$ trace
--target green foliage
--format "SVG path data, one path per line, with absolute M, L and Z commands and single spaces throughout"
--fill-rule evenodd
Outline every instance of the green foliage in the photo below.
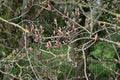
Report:
M 116 63 L 115 65 L 113 61 L 114 59 L 115 53 L 113 49 L 113 46 L 111 44 L 102 42 L 100 43 L 98 43 L 98 44 L 94 46 L 94 50 L 91 52 L 91 56 L 92 54 L 95 58 L 96 59 L 91 59 L 91 64 L 89 66 L 90 72 L 91 70 L 94 75 L 99 75 L 96 77 L 100 80 L 104 80 L 101 78 L 103 78 L 107 77 L 108 79 L 106 80 L 109 80 L 110 76 L 109 78 L 109 75 L 112 75 L 112 72 L 113 74 L 116 69 Z M 101 77 L 102 76 L 104 77 Z
M 106 59 L 113 59 L 115 55 L 115 53 L 112 45 L 108 43 L 102 42 L 100 43 L 98 43 L 98 44 L 94 46 L 94 51 L 91 52 L 91 56 L 92 54 L 95 58 L 99 58 L 103 60 Z

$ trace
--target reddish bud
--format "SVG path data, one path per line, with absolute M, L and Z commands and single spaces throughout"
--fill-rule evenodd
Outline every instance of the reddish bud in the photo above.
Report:
M 56 32 L 54 30 L 53 32 L 54 36 Z
M 84 21 L 88 24 L 90 21 L 87 19 Z
M 77 67 L 77 62 L 76 62 L 72 64 L 72 67 L 75 68 Z
M 57 25 L 57 21 L 58 20 L 54 19 L 54 23 L 57 27 L 58 23 Z
M 68 44 L 64 41 L 61 42 L 65 45 Z
M 98 34 L 96 33 L 94 38 L 95 40 L 95 42 L 98 38 Z
M 55 48 L 59 48 L 59 45 L 54 45 L 53 47 Z
M 92 23 L 90 23 L 90 27 L 92 30 L 93 26 Z
M 102 59 L 98 58 L 98 61 L 101 62 L 101 60 Z
M 60 47 L 58 42 L 57 41 L 53 47 L 55 48 L 59 48 Z
M 68 13 L 67 12 L 67 7 L 65 7 L 64 10 L 64 14 Z
M 65 56 L 64 54 L 61 54 L 60 57 L 61 58 L 63 59 Z
M 75 33 L 77 30 L 73 25 L 72 29 Z
M 29 46 L 28 51 L 32 51 L 33 49 L 34 48 L 30 47 Z
M 118 21 L 119 19 L 119 17 L 117 15 L 114 19 L 113 17 L 113 20 Z
M 43 27 L 41 25 L 39 26 L 40 30 L 43 30 Z
M 55 36 L 55 38 L 60 39 L 62 37 L 60 36 Z
M 48 41 L 46 45 L 47 49 L 48 49 L 52 48 L 52 44 L 50 40 L 49 43 Z
M 63 35 L 64 34 L 59 28 L 58 33 L 59 35 Z
M 48 5 L 48 10 L 52 10 L 52 9 L 49 3 Z
M 33 32 L 35 27 L 34 27 L 33 23 L 31 27 L 31 32 Z

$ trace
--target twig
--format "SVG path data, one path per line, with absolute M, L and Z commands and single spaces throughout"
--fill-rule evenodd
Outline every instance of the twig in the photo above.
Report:
M 26 34 L 25 32 L 24 39 L 24 45 L 26 46 L 24 46 L 26 54 L 27 57 L 31 68 L 37 80 L 39 80 L 37 76 L 36 72 L 35 72 L 30 59 L 28 52 L 27 45 L 27 41 Z
M 5 72 L 4 73 L 1 69 L 0 71 L 1 73 L 7 75 L 8 75 L 14 78 L 18 79 L 20 79 L 12 74 Z
M 82 48 L 83 59 L 85 60 L 83 60 L 84 66 L 84 73 L 86 80 L 89 80 L 87 75 L 86 68 L 86 57 L 84 49 L 85 45 L 89 43 L 88 42 L 84 44 Z
M 52 52 L 41 49 L 40 49 L 42 52 L 49 53 L 55 57 L 57 56 L 53 53 Z
M 0 20 L 4 22 L 15 26 L 21 29 L 25 32 L 27 33 L 30 32 L 26 29 L 25 29 L 21 26 L 12 22 L 10 22 L 6 20 L 1 17 L 0 16 Z
M 71 47 L 69 45 L 68 48 L 67 55 L 68 61 L 72 61 L 72 59 L 70 57 L 70 53 Z

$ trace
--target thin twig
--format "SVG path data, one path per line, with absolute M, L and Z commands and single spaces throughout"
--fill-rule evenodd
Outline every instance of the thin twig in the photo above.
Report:
M 24 37 L 24 45 L 26 46 L 24 46 L 26 54 L 27 57 L 31 68 L 33 73 L 34 73 L 35 76 L 37 80 L 38 80 L 37 74 L 36 73 L 31 62 L 28 52 L 27 45 L 27 40 L 26 36 L 27 37 L 25 32 Z
M 42 52 L 49 53 L 55 57 L 57 56 L 53 53 L 54 52 L 44 50 L 42 49 L 40 49 Z
M 0 16 L 0 20 L 4 22 L 15 26 L 21 29 L 25 32 L 28 33 L 29 31 L 21 26 L 12 22 L 10 22 L 6 20 L 1 17 Z
M 84 73 L 86 80 L 89 80 L 87 75 L 86 66 L 86 60 L 85 49 L 84 48 L 87 43 L 88 45 L 88 42 L 84 44 L 82 48 L 83 59 L 85 60 L 83 60 L 84 66 Z

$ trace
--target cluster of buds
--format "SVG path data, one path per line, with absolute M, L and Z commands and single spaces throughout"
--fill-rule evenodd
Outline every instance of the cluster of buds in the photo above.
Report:
M 48 41 L 46 44 L 46 48 L 48 49 L 55 48 L 58 49 L 56 48 L 60 48 L 60 44 L 57 40 L 56 42 Z
M 53 35 L 51 36 L 51 40 L 49 40 L 46 44 L 46 46 L 48 49 L 53 48 L 60 48 L 60 44 L 67 45 L 65 44 L 69 44 L 69 41 L 71 37 L 71 33 L 74 31 L 76 31 L 76 28 L 72 27 L 74 28 L 70 28 L 73 30 L 69 30 L 62 28 L 64 29 L 60 28 L 55 31 L 53 31 Z
M 46 46 L 49 50 L 50 48 L 60 48 L 61 43 L 63 45 L 69 44 L 71 37 L 73 35 L 73 33 L 76 33 L 77 30 L 75 26 L 75 24 L 71 23 L 71 21 L 68 20 L 68 21 L 65 21 L 65 23 L 66 24 L 65 27 L 58 27 L 59 26 L 59 23 L 58 23 L 59 21 L 57 19 L 54 19 L 54 24 L 56 26 L 57 29 L 56 29 L 53 31 L 53 34 L 51 35 L 51 39 L 46 43 Z M 66 13 L 66 7 L 64 13 Z M 57 27 L 58 27 L 58 28 Z
M 60 48 L 60 44 L 64 44 L 65 45 L 69 43 L 70 33 L 70 31 L 68 30 L 62 30 L 61 28 L 57 29 L 59 30 L 53 31 L 53 34 L 51 40 L 46 43 L 46 46 L 48 49 L 53 48 Z
M 25 27 L 29 32 L 27 35 L 28 37 L 32 37 L 34 41 L 34 42 L 38 42 L 42 40 L 43 38 L 42 34 L 44 31 L 43 27 L 40 25 L 41 26 L 36 26 L 35 28 L 35 25 L 31 23 L 28 23 Z

